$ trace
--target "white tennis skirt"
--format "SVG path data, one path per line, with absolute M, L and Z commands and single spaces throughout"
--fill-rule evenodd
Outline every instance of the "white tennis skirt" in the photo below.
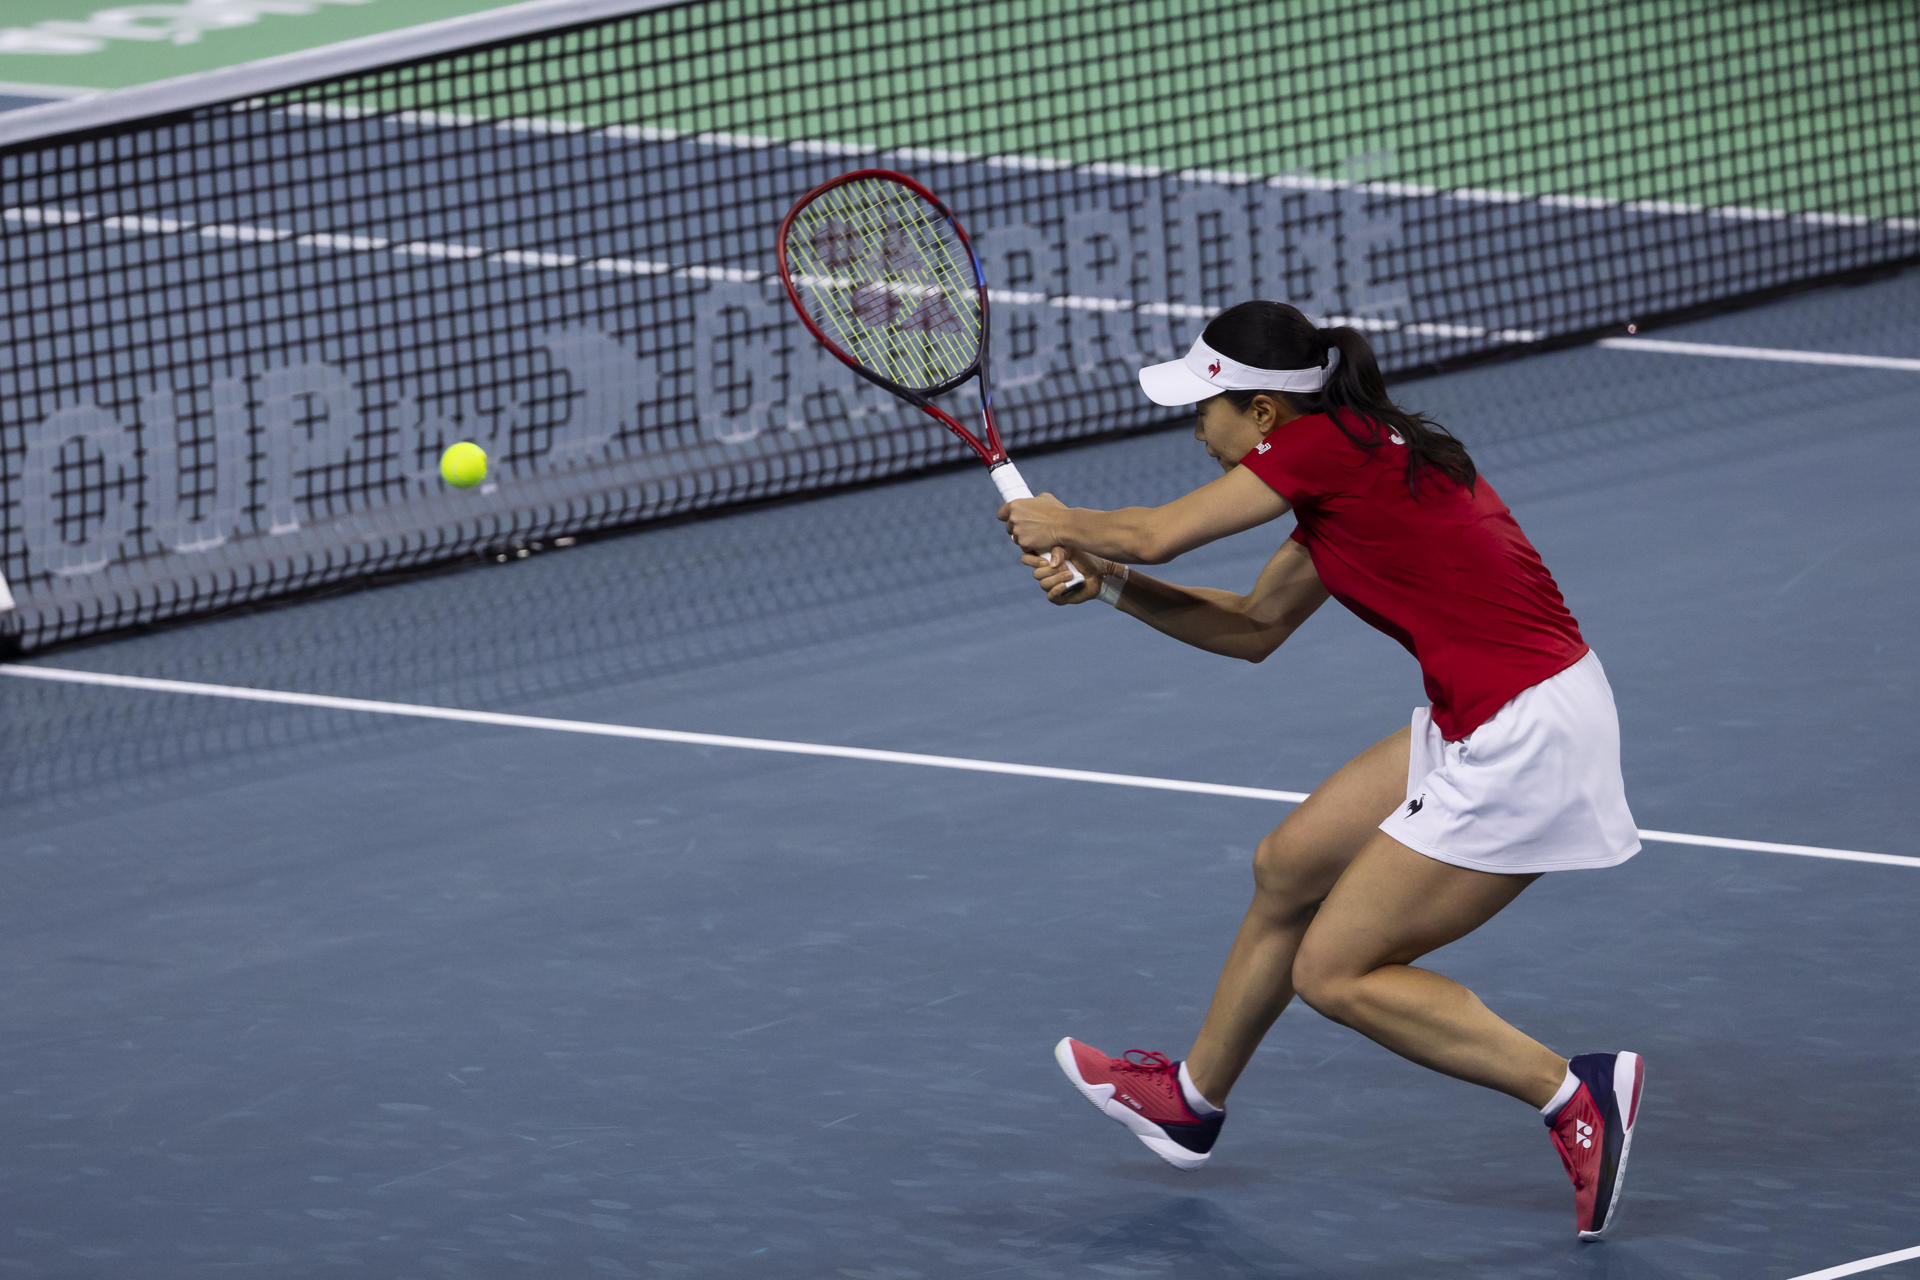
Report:
M 1407 799 L 1379 828 L 1394 839 L 1438 861 L 1485 871 L 1512 874 L 1609 867 L 1625 861 L 1641 848 L 1624 792 L 1617 709 L 1598 656 L 1591 651 L 1571 667 L 1520 693 L 1462 741 L 1444 740 L 1425 706 L 1413 711 Z

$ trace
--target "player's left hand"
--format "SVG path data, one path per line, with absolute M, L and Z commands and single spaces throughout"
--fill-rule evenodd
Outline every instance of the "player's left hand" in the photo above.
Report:
M 1014 500 L 1002 506 L 996 516 L 1005 524 L 1012 539 L 1025 552 L 1034 553 L 1046 551 L 1061 543 L 1059 514 L 1068 508 L 1049 492 L 1031 498 Z
M 1055 547 L 1047 554 L 1025 553 L 1021 561 L 1033 569 L 1035 578 L 1052 604 L 1063 605 L 1084 603 L 1097 597 L 1106 574 L 1115 570 L 1110 562 L 1062 547 Z M 1084 580 L 1076 584 L 1073 580 L 1073 571 L 1077 567 Z

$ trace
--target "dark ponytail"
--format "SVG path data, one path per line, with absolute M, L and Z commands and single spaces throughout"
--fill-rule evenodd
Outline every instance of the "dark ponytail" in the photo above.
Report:
M 1418 497 L 1420 479 L 1431 468 L 1471 491 L 1477 478 L 1476 468 L 1463 444 L 1431 418 L 1399 408 L 1391 401 L 1370 345 L 1362 334 L 1349 326 L 1317 328 L 1299 310 L 1285 303 L 1252 300 L 1227 309 L 1209 323 L 1202 335 L 1208 346 L 1241 363 L 1267 369 L 1302 369 L 1327 365 L 1330 350 L 1338 350 L 1338 360 L 1325 387 L 1318 392 L 1230 391 L 1221 394 L 1238 409 L 1245 410 L 1257 395 L 1267 394 L 1302 414 L 1326 414 L 1351 442 L 1371 452 L 1396 434 L 1408 447 L 1406 479 L 1410 493 Z

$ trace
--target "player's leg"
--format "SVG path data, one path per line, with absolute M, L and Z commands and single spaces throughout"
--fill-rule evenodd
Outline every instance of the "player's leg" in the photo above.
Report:
M 1495 874 L 1442 863 L 1414 851 L 1381 832 L 1368 843 L 1323 903 L 1298 951 L 1293 975 L 1299 993 L 1312 1007 L 1422 1066 L 1508 1094 L 1540 1109 L 1575 1190 L 1577 1231 L 1583 1239 L 1597 1238 L 1614 1223 L 1645 1079 L 1644 1064 L 1634 1052 L 1592 1053 L 1567 1061 L 1498 1017 L 1464 986 L 1410 962 L 1471 932 L 1513 900 L 1536 876 Z
M 1376 744 L 1337 771 L 1260 844 L 1255 857 L 1255 897 L 1233 945 L 1192 1056 L 1184 1066 L 1158 1053 L 1129 1052 L 1120 1059 L 1068 1037 L 1055 1046 L 1056 1061 L 1084 1098 L 1134 1133 L 1150 1149 L 1180 1169 L 1196 1169 L 1207 1160 L 1220 1130 L 1226 1093 L 1271 1024 L 1292 997 L 1293 958 L 1318 905 L 1384 818 L 1396 808 L 1406 794 L 1410 733 L 1403 729 Z M 1186 1084 L 1192 1083 L 1203 1100 L 1191 1099 Z
M 1403 728 L 1363 752 L 1329 777 L 1257 847 L 1253 867 L 1256 890 L 1228 955 L 1203 1024 L 1185 1061 L 1190 1079 L 1205 1099 L 1220 1107 L 1267 1031 L 1294 996 L 1292 973 L 1296 952 L 1319 905 L 1386 816 L 1398 806 L 1406 794 L 1410 732 Z
M 1293 972 L 1298 992 L 1309 1006 L 1422 1066 L 1497 1090 L 1541 1108 L 1551 1100 L 1566 1078 L 1567 1061 L 1496 1016 L 1470 990 L 1430 970 L 1414 967 L 1412 961 L 1473 931 L 1512 901 L 1537 876 L 1496 874 L 1444 863 L 1419 853 L 1376 830 L 1326 898 L 1299 947 Z

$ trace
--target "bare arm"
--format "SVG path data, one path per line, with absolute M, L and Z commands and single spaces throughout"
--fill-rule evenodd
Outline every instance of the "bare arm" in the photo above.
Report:
M 1245 467 L 1236 467 L 1221 477 L 1163 506 L 1126 508 L 1110 511 L 1064 507 L 1048 494 L 1003 505 L 999 515 L 1022 550 L 1040 553 L 1064 545 L 1125 564 L 1159 564 L 1206 543 L 1274 519 L 1290 510 L 1290 504 Z
M 1262 570 L 1251 590 L 1244 595 L 1217 589 L 1179 586 L 1138 573 L 1129 574 L 1117 608 L 1174 638 L 1208 651 L 1257 663 L 1271 654 L 1329 598 L 1304 547 L 1289 539 Z M 1066 570 L 1039 554 L 1023 557 L 1056 603 L 1078 603 L 1095 597 L 1106 574 L 1117 572 L 1119 567 L 1103 558 L 1076 552 L 1075 558 L 1088 580 L 1084 587 L 1070 587 Z

